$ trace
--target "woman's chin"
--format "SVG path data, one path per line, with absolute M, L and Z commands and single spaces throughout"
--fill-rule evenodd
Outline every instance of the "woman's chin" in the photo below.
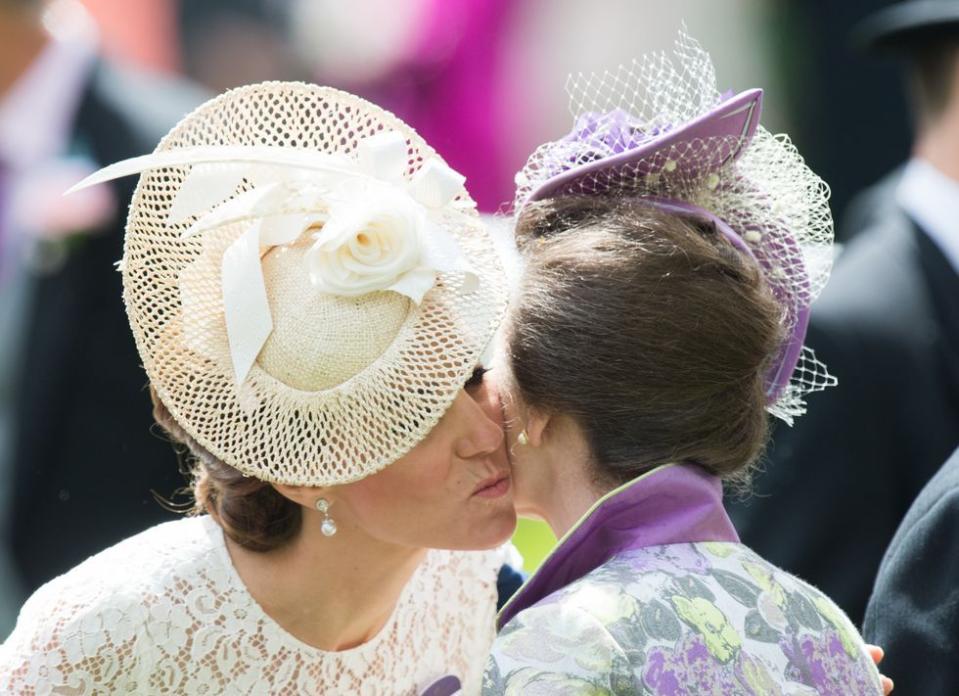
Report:
M 495 525 L 490 525 L 491 530 L 495 529 L 497 533 L 491 533 L 488 542 L 481 548 L 496 548 L 508 542 L 512 537 L 516 530 L 517 524 L 517 516 L 511 506 L 508 510 L 503 513 L 497 521 Z
M 502 510 L 497 510 L 495 515 L 489 515 L 482 521 L 478 521 L 470 526 L 467 537 L 457 540 L 448 540 L 448 544 L 445 548 L 457 550 L 486 550 L 498 548 L 509 541 L 515 531 L 517 523 L 517 517 L 511 505 Z

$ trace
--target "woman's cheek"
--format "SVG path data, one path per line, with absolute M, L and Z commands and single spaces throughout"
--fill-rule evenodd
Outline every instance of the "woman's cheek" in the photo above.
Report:
M 415 501 L 429 501 L 447 494 L 447 481 L 449 469 L 444 463 L 450 460 L 448 446 L 432 437 L 429 441 L 424 441 L 406 456 L 383 471 L 384 476 L 382 481 L 376 483 L 384 489 L 379 493 L 385 498 L 400 496 L 402 500 Z
M 410 490 L 411 495 L 417 498 L 426 498 L 431 499 L 448 496 L 451 481 L 456 475 L 451 475 L 450 466 L 451 457 L 448 446 L 440 446 L 441 443 L 434 442 L 423 448 L 423 452 L 417 452 L 416 460 L 410 468 L 409 475 L 404 483 Z

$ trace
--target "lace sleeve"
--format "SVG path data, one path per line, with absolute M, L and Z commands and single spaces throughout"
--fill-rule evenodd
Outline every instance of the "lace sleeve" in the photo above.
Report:
M 98 587 L 81 588 L 61 586 L 54 582 L 37 591 L 23 607 L 14 630 L 0 649 L 0 692 L 21 695 L 67 693 L 78 696 L 98 693 L 127 693 L 137 691 L 137 665 L 139 661 L 136 648 L 137 634 L 142 623 L 141 608 L 120 600 L 111 601 L 100 593 Z
M 597 619 L 582 609 L 555 603 L 524 610 L 507 625 L 494 642 L 483 680 L 483 696 L 507 693 L 633 693 L 634 677 L 625 654 L 617 642 Z

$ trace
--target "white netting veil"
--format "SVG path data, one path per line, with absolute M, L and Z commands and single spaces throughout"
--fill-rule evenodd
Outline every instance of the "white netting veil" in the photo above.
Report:
M 280 484 L 323 486 L 358 480 L 394 462 L 424 438 L 444 414 L 473 370 L 500 321 L 506 304 L 505 279 L 498 256 L 459 178 L 411 128 L 389 113 L 351 94 L 314 85 L 272 82 L 244 87 L 218 96 L 189 115 L 163 139 L 141 177 L 128 214 L 122 272 L 127 312 L 144 367 L 160 399 L 183 429 L 218 458 L 246 474 Z M 364 262 L 387 280 L 353 272 Z M 335 227 L 345 242 L 326 248 Z M 414 251 L 396 249 L 407 242 Z
M 743 241 L 762 268 L 765 279 L 780 305 L 787 341 L 773 364 L 781 367 L 768 377 L 768 411 L 788 423 L 805 411 L 804 395 L 837 383 L 810 349 L 802 344 L 810 304 L 819 295 L 831 272 L 833 231 L 828 186 L 807 166 L 786 135 L 773 135 L 757 124 L 762 92 L 755 90 L 735 96 L 719 92 L 711 59 L 696 41 L 681 31 L 671 53 L 652 53 L 609 72 L 571 75 L 567 83 L 574 126 L 568 137 L 539 146 L 516 177 L 514 208 L 517 214 L 528 201 L 562 194 L 629 195 L 654 201 L 673 201 L 704 210 L 724 222 Z M 728 123 L 742 124 L 741 131 L 730 131 Z

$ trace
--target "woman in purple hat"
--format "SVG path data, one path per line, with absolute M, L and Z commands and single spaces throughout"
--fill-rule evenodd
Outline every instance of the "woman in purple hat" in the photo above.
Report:
M 882 694 L 881 678 L 855 627 L 828 597 L 742 546 L 722 504 L 723 482 L 744 485 L 768 438 L 767 412 L 789 422 L 804 412 L 803 395 L 835 383 L 803 343 L 810 304 L 826 282 L 831 264 L 832 227 L 826 185 L 807 168 L 788 140 L 758 127 L 762 92 L 720 95 L 709 57 L 693 40 L 681 35 L 673 62 L 661 54 L 571 85 L 577 123 L 568 137 L 539 147 L 517 178 L 516 234 L 526 267 L 505 333 L 505 359 L 496 376 L 506 400 L 518 508 L 546 520 L 561 539 L 552 555 L 504 609 L 485 677 L 485 694 Z

